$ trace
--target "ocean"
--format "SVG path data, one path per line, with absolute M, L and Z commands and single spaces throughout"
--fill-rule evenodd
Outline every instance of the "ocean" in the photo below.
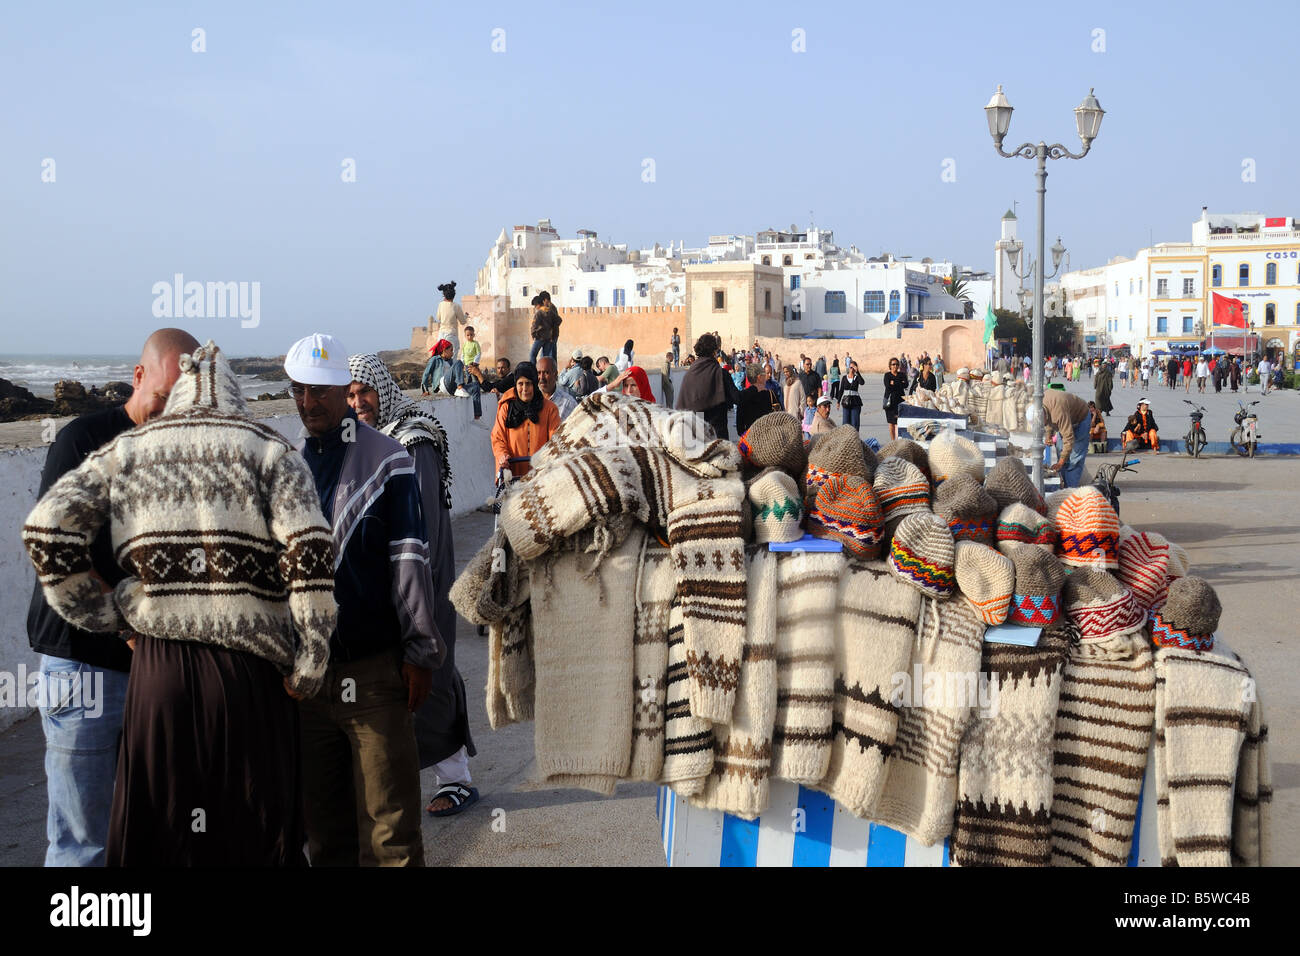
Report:
M 112 381 L 131 383 L 137 355 L 112 355 L 84 356 L 37 354 L 0 354 L 0 377 L 29 390 L 37 397 L 53 398 L 55 382 L 65 379 L 76 380 L 86 387 L 101 386 Z M 262 393 L 275 393 L 288 387 L 288 380 L 261 379 L 250 375 L 239 375 L 241 387 L 246 398 L 253 398 Z

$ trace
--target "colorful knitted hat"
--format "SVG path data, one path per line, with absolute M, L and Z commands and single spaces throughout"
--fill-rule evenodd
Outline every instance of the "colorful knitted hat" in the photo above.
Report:
M 770 413 L 759 418 L 737 442 L 737 447 L 744 462 L 757 472 L 770 467 L 778 468 L 799 482 L 803 479 L 807 460 L 800 420 L 794 416 L 786 413 Z
M 978 481 L 962 473 L 951 476 L 936 488 L 933 511 L 946 520 L 955 541 L 968 540 L 991 546 L 995 544 L 998 513 L 997 504 Z
M 1145 615 L 1128 589 L 1110 574 L 1095 568 L 1082 568 L 1071 573 L 1065 581 L 1062 596 L 1067 616 L 1079 628 L 1083 642 L 1099 641 L 1143 628 Z
M 1053 523 L 1042 514 L 1019 502 L 1015 502 L 1007 506 L 999 513 L 996 531 L 997 547 L 1005 553 L 1009 552 L 1009 547 L 1019 544 L 1034 544 L 1043 546 L 1054 553 L 1056 542 L 1056 529 Z
M 985 490 L 998 502 L 1000 511 L 1015 503 L 1020 503 L 1043 515 L 1047 515 L 1047 504 L 1043 496 L 1035 487 L 1022 462 L 1018 458 L 1004 457 L 998 459 L 994 467 L 984 479 Z
M 929 446 L 928 453 L 931 480 L 937 485 L 941 482 L 958 474 L 967 475 L 979 484 L 983 482 L 985 474 L 985 465 L 983 453 L 973 441 L 950 431 L 944 431 L 935 437 Z
M 1066 576 L 1065 568 L 1055 556 L 1044 548 L 1016 545 L 1008 555 L 1015 567 L 1016 575 L 1015 588 L 1008 617 L 1008 623 L 1024 625 L 1045 626 L 1056 622 L 1059 613 L 1061 588 Z
M 1055 519 L 1058 534 L 1057 553 L 1065 564 L 1075 567 L 1094 567 L 1106 570 L 1118 569 L 1118 554 L 1119 520 L 1104 494 L 1095 486 L 1074 489 L 1061 503 Z
M 1152 532 L 1140 532 L 1124 524 L 1121 529 L 1117 551 L 1119 565 L 1116 576 L 1133 594 L 1139 606 L 1146 612 L 1162 606 L 1166 600 L 1169 578 L 1169 544 L 1160 534 Z
M 874 560 L 879 557 L 882 528 L 881 512 L 870 482 L 858 476 L 834 475 L 817 490 L 814 507 L 809 511 L 808 530 L 813 536 L 841 541 L 848 556 L 861 560 Z
M 1007 617 L 1014 589 L 1015 567 L 1011 560 L 988 546 L 971 541 L 957 540 L 955 546 L 955 564 L 956 582 L 960 592 L 986 624 L 995 626 L 1003 623 Z
M 911 463 L 917 467 L 928 480 L 931 474 L 928 456 L 924 448 L 915 442 L 907 439 L 900 439 L 891 440 L 879 451 L 878 458 L 882 461 L 887 458 L 893 457 L 900 458 Z
M 1215 631 L 1219 625 L 1222 608 L 1215 590 L 1203 579 L 1195 577 L 1181 577 L 1169 584 L 1168 599 L 1164 606 L 1151 614 L 1152 642 L 1157 646 L 1169 646 L 1206 651 L 1213 649 Z
M 910 514 L 930 511 L 930 484 L 917 466 L 899 457 L 885 457 L 880 462 L 873 481 L 873 487 L 879 500 L 885 520 L 897 519 Z
M 798 540 L 802 535 L 800 520 L 802 516 L 802 499 L 795 480 L 778 468 L 768 468 L 748 485 L 748 495 L 752 506 L 754 534 L 755 540 L 762 545 L 771 542 L 785 543 Z
M 888 568 L 896 577 L 921 591 L 924 595 L 940 599 L 948 598 L 955 590 L 955 544 L 945 521 L 936 515 L 928 512 L 906 515 L 899 524 L 891 540 L 887 562 Z
M 850 425 L 841 425 L 833 430 L 816 437 L 813 442 L 808 457 L 808 465 L 833 474 L 862 477 L 870 482 L 874 476 L 874 461 L 869 463 L 866 456 L 866 450 L 859 436 L 857 429 Z

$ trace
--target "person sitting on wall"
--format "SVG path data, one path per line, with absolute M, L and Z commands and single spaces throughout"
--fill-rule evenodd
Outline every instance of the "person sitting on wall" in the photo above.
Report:
M 1144 398 L 1139 401 L 1135 411 L 1127 420 L 1122 437 L 1122 442 L 1125 452 L 1146 448 L 1152 449 L 1155 454 L 1159 454 L 1159 442 L 1156 422 L 1150 410 L 1150 402 Z
M 1105 453 L 1107 449 L 1108 431 L 1103 416 L 1094 401 L 1089 401 L 1088 405 L 1091 418 L 1089 437 L 1092 453 Z

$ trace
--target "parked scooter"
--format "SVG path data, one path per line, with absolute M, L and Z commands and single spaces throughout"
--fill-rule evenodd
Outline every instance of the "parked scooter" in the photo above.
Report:
M 1204 406 L 1199 406 L 1188 400 L 1183 400 L 1185 404 L 1192 406 L 1193 410 L 1190 414 L 1191 424 L 1187 433 L 1184 438 L 1185 447 L 1187 454 L 1194 458 L 1199 458 L 1202 451 L 1208 442 L 1202 422 L 1205 411 Z
M 1116 463 L 1103 465 L 1098 468 L 1094 484 L 1107 498 L 1117 516 L 1119 515 L 1119 501 L 1120 490 L 1115 480 L 1120 471 L 1136 471 L 1132 466 L 1140 463 L 1140 459 L 1133 458 Z
M 1246 405 L 1239 400 L 1239 410 L 1234 416 L 1235 427 L 1230 435 L 1229 442 L 1240 456 L 1254 458 L 1258 441 L 1258 415 L 1251 409 L 1260 402 L 1257 400 Z

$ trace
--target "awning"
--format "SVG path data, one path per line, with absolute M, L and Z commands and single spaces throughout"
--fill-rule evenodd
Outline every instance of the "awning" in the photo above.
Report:
M 1091 344 L 1097 341 L 1097 335 L 1086 335 L 1084 338 L 1085 343 Z

